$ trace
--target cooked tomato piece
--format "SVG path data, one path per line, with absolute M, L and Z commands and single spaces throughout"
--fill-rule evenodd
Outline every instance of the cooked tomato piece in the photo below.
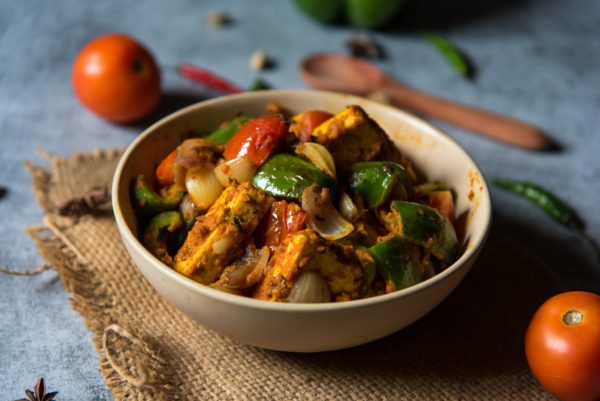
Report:
M 297 115 L 292 118 L 292 123 L 289 130 L 302 142 L 305 142 L 309 140 L 315 128 L 325 121 L 333 117 L 333 114 L 327 112 L 316 110 L 312 110 Z
M 174 183 L 174 163 L 177 155 L 177 151 L 175 150 L 163 159 L 159 165 L 156 170 L 156 175 L 158 183 L 162 186 L 170 185 Z
M 260 166 L 273 152 L 276 148 L 279 141 L 286 136 L 288 132 L 288 128 L 284 121 L 278 116 L 272 115 L 268 115 L 253 119 L 241 126 L 236 133 L 227 143 L 224 153 L 225 158 L 229 160 L 239 157 L 243 157 L 250 161 L 257 166 Z
M 257 241 L 260 246 L 269 246 L 272 251 L 290 234 L 295 232 L 300 231 L 306 227 L 306 213 L 296 203 L 289 203 L 285 200 L 281 200 L 273 203 L 257 229 Z

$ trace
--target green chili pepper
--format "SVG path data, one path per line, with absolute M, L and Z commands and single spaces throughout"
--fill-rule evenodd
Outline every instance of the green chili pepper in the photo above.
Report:
M 242 116 L 235 118 L 226 126 L 216 130 L 205 138 L 216 145 L 224 145 L 235 135 L 238 130 L 240 126 L 247 122 L 250 118 Z
M 138 208 L 143 213 L 147 215 L 153 215 L 162 212 L 176 209 L 182 199 L 185 191 L 175 184 L 162 189 L 159 195 L 146 181 L 143 175 L 139 175 L 136 179 L 134 184 L 133 193 Z
M 583 228 L 583 223 L 574 210 L 547 190 L 537 185 L 525 182 L 520 182 L 501 179 L 493 179 L 493 184 L 498 187 L 521 195 L 540 207 L 544 212 L 560 223 L 568 227 L 580 230 Z
M 422 33 L 422 35 L 429 43 L 439 50 L 442 55 L 444 55 L 447 60 L 454 69 L 461 75 L 467 78 L 472 78 L 474 74 L 474 70 L 472 64 L 465 54 L 456 48 L 453 44 L 443 37 L 437 34 L 429 32 Z
M 322 187 L 326 187 L 330 189 L 331 199 L 336 199 L 337 189 L 336 182 L 312 164 L 299 158 L 289 154 L 279 153 L 267 160 L 256 172 L 252 180 L 252 184 L 256 187 L 261 189 L 271 195 L 287 199 L 300 201 L 303 193 L 305 189 L 314 183 Z
M 458 251 L 458 243 L 455 230 L 451 222 L 434 209 L 430 207 L 419 203 L 402 201 L 393 201 L 391 204 L 390 212 L 381 214 L 382 220 L 389 230 L 398 234 L 405 239 L 430 250 L 435 257 L 447 263 L 454 261 Z
M 270 86 L 267 82 L 260 78 L 257 78 L 248 89 L 248 91 L 255 91 L 271 89 L 271 84 Z
M 412 191 L 412 186 L 410 182 L 410 178 L 404 168 L 400 165 L 396 163 L 387 161 L 368 161 L 354 164 L 350 169 L 349 186 L 349 192 L 356 196 L 360 196 L 365 202 L 366 208 L 375 208 L 381 206 L 388 198 L 397 199 L 407 199 Z
M 183 223 L 180 213 L 176 211 L 169 211 L 167 212 L 162 212 L 151 219 L 144 231 L 143 238 L 145 246 L 148 250 L 167 265 L 172 266 L 173 262 L 171 255 L 168 252 L 167 239 L 169 233 L 173 233 L 181 227 Z
M 387 292 L 397 291 L 403 288 L 409 287 L 424 280 L 416 265 L 418 258 L 415 246 L 398 235 L 395 235 L 369 248 L 370 252 L 374 258 L 377 270 L 386 281 Z

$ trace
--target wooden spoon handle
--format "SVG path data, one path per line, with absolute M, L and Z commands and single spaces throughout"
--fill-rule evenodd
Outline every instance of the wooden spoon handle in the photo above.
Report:
M 551 139 L 538 128 L 534 126 L 510 117 L 505 116 L 474 107 L 451 101 L 424 93 L 397 83 L 391 79 L 387 79 L 382 89 L 400 105 L 416 112 L 442 120 L 457 126 L 509 144 L 533 150 L 544 150 L 553 146 Z

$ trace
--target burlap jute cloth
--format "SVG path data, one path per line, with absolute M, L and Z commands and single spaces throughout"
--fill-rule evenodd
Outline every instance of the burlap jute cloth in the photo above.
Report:
M 56 206 L 96 185 L 109 184 L 120 154 L 119 150 L 106 150 L 64 158 L 49 157 L 49 167 L 30 167 L 35 193 L 45 214 L 43 226 L 30 230 L 40 252 L 61 276 L 66 290 L 72 293 L 72 304 L 91 330 L 101 363 L 101 370 L 116 400 L 500 400 L 544 400 L 553 398 L 541 390 L 529 372 L 523 354 L 523 337 L 528 320 L 536 307 L 556 290 L 546 273 L 520 251 L 505 235 L 493 231 L 478 262 L 458 289 L 433 312 L 409 328 L 376 342 L 351 349 L 313 354 L 298 354 L 270 351 L 237 344 L 203 328 L 163 301 L 139 273 L 124 248 L 111 214 L 103 216 L 85 216 L 77 219 L 61 217 L 56 212 Z

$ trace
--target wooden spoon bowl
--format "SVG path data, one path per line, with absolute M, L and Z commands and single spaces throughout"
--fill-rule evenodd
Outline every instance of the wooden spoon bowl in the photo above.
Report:
M 362 60 L 332 53 L 317 53 L 302 60 L 300 66 L 300 74 L 303 80 L 310 86 L 317 89 L 348 93 L 363 96 L 378 91 L 382 91 L 393 99 L 398 105 L 424 115 L 436 118 L 473 132 L 516 146 L 532 150 L 545 150 L 557 147 L 550 138 L 538 128 L 525 122 L 513 118 L 438 97 L 416 90 L 400 82 L 385 74 L 374 65 Z

